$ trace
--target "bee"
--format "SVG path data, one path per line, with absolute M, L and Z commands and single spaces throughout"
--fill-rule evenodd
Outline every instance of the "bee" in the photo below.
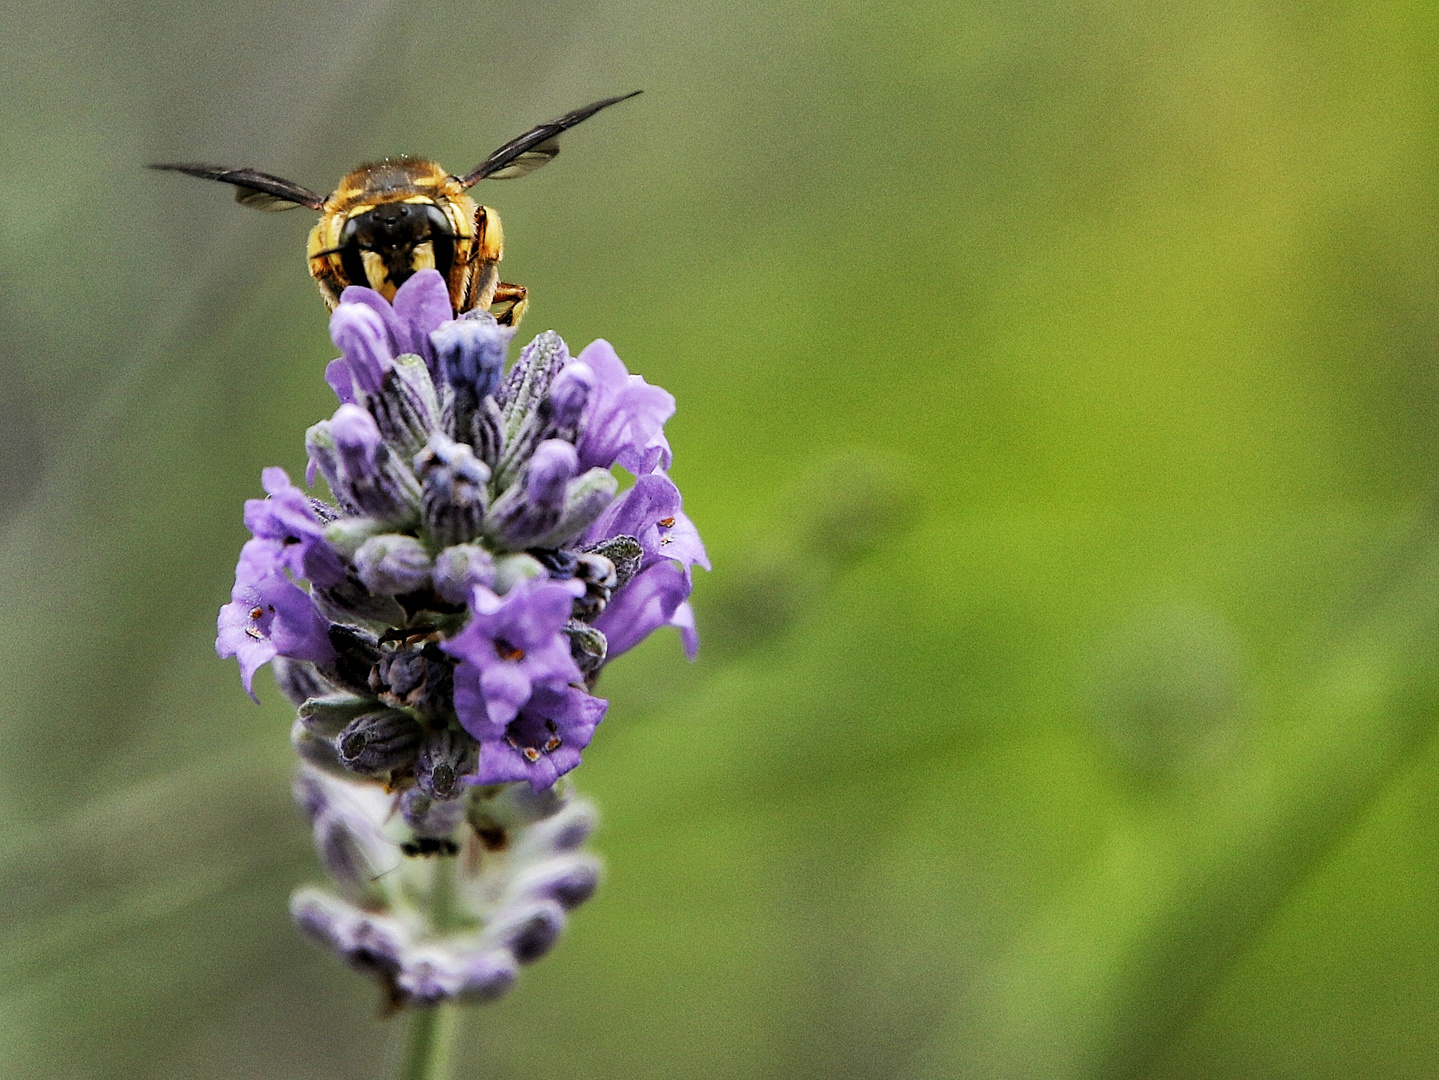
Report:
M 519 178 L 550 162 L 559 152 L 557 137 L 603 109 L 637 95 L 638 91 L 590 103 L 531 129 L 499 147 L 472 171 L 456 177 L 432 161 L 400 156 L 362 165 L 347 174 L 328 198 L 291 181 L 249 168 L 232 169 L 208 164 L 166 163 L 150 167 L 231 184 L 240 205 L 273 212 L 305 206 L 322 214 L 308 236 L 308 269 L 328 307 L 333 311 L 347 285 L 366 285 L 392 301 L 399 286 L 420 269 L 435 269 L 445 277 L 454 313 L 497 307 L 496 318 L 503 325 L 517 326 L 528 303 L 527 288 L 500 280 L 498 266 L 503 256 L 503 233 L 498 212 L 471 199 L 465 192 L 479 180 Z

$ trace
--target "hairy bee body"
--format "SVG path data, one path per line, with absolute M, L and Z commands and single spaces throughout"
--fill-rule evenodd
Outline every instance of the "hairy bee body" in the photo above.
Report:
M 437 269 L 446 279 L 455 314 L 505 304 L 495 317 L 503 324 L 517 325 L 527 305 L 527 289 L 499 280 L 498 265 L 503 255 L 503 233 L 497 212 L 470 199 L 465 191 L 480 180 L 517 178 L 543 166 L 558 154 L 557 136 L 599 111 L 638 94 L 639 90 L 589 104 L 513 138 L 464 176 L 452 175 L 434 162 L 402 156 L 356 167 L 327 198 L 287 179 L 249 168 L 236 169 L 206 164 L 160 164 L 151 166 L 233 185 L 237 202 L 258 210 L 283 210 L 303 206 L 322 213 L 307 243 L 307 266 L 329 308 L 335 309 L 346 286 L 366 285 L 392 301 L 402 283 L 421 269 Z
M 347 284 L 366 284 L 390 300 L 399 286 L 417 270 L 434 268 L 446 278 L 455 313 L 490 308 L 499 282 L 498 265 L 503 256 L 503 236 L 498 214 L 491 208 L 477 205 L 465 192 L 460 180 L 433 162 L 400 157 L 362 166 L 344 177 L 322 208 L 322 216 L 310 233 L 307 252 L 310 272 L 332 310 Z

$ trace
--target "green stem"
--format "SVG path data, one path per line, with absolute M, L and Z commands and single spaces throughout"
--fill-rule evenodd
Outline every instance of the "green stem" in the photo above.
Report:
M 408 1029 L 397 1080 L 448 1080 L 450 1073 L 450 1060 L 456 1025 L 457 1009 L 451 1003 L 411 1010 Z M 457 913 L 457 858 L 441 856 L 432 860 L 433 872 L 429 902 L 429 918 L 434 930 L 440 933 L 453 929 Z
M 397 1080 L 448 1080 L 450 1073 L 450 1059 L 455 1029 L 456 1010 L 454 1005 L 444 1004 L 438 1006 L 411 1010 L 408 1029 Z
M 457 916 L 457 858 L 452 856 L 440 856 L 431 860 L 434 866 L 430 899 L 430 923 L 436 931 L 442 934 L 454 929 Z

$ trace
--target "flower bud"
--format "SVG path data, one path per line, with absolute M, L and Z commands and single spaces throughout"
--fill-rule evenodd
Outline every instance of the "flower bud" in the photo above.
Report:
M 423 544 L 416 538 L 401 534 L 386 534 L 368 539 L 358 550 L 355 556 L 355 565 L 359 578 L 372 593 L 384 595 L 402 595 L 428 587 L 430 583 L 431 559 Z
M 366 697 L 344 692 L 334 692 L 308 699 L 299 706 L 298 721 L 308 732 L 327 739 L 334 739 L 342 729 L 363 712 L 373 711 L 373 701 Z
M 331 315 L 330 330 L 332 339 L 342 352 L 344 361 L 356 390 L 365 394 L 373 394 L 379 390 L 392 358 L 389 336 L 382 319 L 375 311 L 359 304 L 343 304 Z
M 486 524 L 486 533 L 498 543 L 513 550 L 534 546 L 558 546 L 539 542 L 553 533 L 566 507 L 567 487 L 577 468 L 578 457 L 573 446 L 562 440 L 545 440 L 537 447 L 520 480 L 510 485 L 492 505 Z
M 486 929 L 486 936 L 507 948 L 520 964 L 527 964 L 539 959 L 549 951 L 558 939 L 566 922 L 563 910 L 557 901 L 547 899 L 502 910 L 497 915 L 494 924 Z
M 300 888 L 291 897 L 290 908 L 292 918 L 300 930 L 318 944 L 334 949 L 338 947 L 343 937 L 343 925 L 352 909 L 337 898 L 313 888 Z
M 629 582 L 639 570 L 643 559 L 643 547 L 635 537 L 628 535 L 619 535 L 591 545 L 585 550 L 603 556 L 611 561 L 616 571 L 616 583 L 613 588 L 619 589 Z
M 422 484 L 422 513 L 425 526 L 436 546 L 447 547 L 474 539 L 479 533 L 488 500 L 489 466 L 476 458 L 472 448 L 437 432 L 414 458 L 415 471 Z
M 374 518 L 360 517 L 345 517 L 325 525 L 323 533 L 324 538 L 331 547 L 346 559 L 353 559 L 355 554 L 367 539 L 392 531 L 389 523 Z
M 405 613 L 393 598 L 387 595 L 372 593 L 359 578 L 357 572 L 350 570 L 342 580 L 331 586 L 312 590 L 312 597 L 319 609 L 334 622 L 346 622 L 356 620 L 396 625 L 404 621 Z
M 380 390 L 368 399 L 369 410 L 384 441 L 403 457 L 408 458 L 425 446 L 432 432 L 437 430 L 440 418 L 440 405 L 424 361 L 418 356 L 402 354 L 385 374 Z
M 439 948 L 432 948 L 421 952 L 414 952 L 405 958 L 405 962 L 395 979 L 396 985 L 413 1004 L 424 1007 L 433 1006 L 458 995 L 461 984 L 460 976 L 449 965 L 450 956 Z
M 333 805 L 314 822 L 314 840 L 317 853 L 326 872 L 352 899 L 363 900 L 376 895 L 376 883 L 383 870 L 372 859 L 370 851 L 346 814 L 338 812 Z
M 513 328 L 499 326 L 493 318 L 479 315 L 447 322 L 431 333 L 430 338 L 436 357 L 436 378 L 467 393 L 476 403 L 493 394 L 500 384 L 508 345 L 515 332 Z
M 526 828 L 516 854 L 520 861 L 545 861 L 556 853 L 569 852 L 577 848 L 592 834 L 598 823 L 597 815 L 592 805 L 583 800 L 558 798 L 550 800 L 544 815 Z M 538 803 L 538 798 L 531 792 L 531 798 Z
M 427 735 L 415 761 L 414 771 L 418 789 L 434 799 L 451 799 L 464 791 L 463 777 L 474 775 L 478 768 L 479 744 L 465 732 L 447 728 Z
M 476 545 L 460 544 L 445 549 L 436 557 L 433 573 L 433 582 L 435 590 L 441 598 L 453 604 L 466 604 L 475 585 L 494 586 L 496 570 L 494 559 L 487 550 Z
M 307 729 L 303 722 L 297 719 L 291 727 L 291 739 L 292 747 L 303 763 L 318 771 L 337 776 L 350 776 L 349 771 L 341 764 L 332 738 L 326 738 L 318 735 Z M 303 808 L 307 805 L 297 790 L 296 798 Z
M 292 785 L 292 794 L 295 801 L 312 825 L 329 807 L 330 801 L 324 789 L 324 785 L 315 777 L 312 771 L 302 768 L 296 773 Z
M 376 635 L 359 627 L 337 622 L 329 627 L 329 641 L 338 656 L 332 668 L 325 671 L 326 676 L 339 687 L 364 695 L 370 694 L 369 681 L 372 668 L 379 660 L 381 655 Z
M 537 537 L 534 546 L 553 546 L 572 542 L 601 515 L 613 500 L 618 484 L 617 480 L 607 469 L 595 468 L 570 481 L 566 488 L 564 506 L 554 526 L 547 532 Z
M 560 439 L 548 439 L 538 444 L 530 461 L 525 486 L 527 499 L 532 505 L 558 508 L 564 503 L 566 483 L 578 472 L 578 454 L 572 444 Z
M 393 920 L 366 915 L 349 922 L 345 927 L 339 950 L 346 961 L 357 970 L 385 975 L 393 975 L 402 968 L 406 938 L 403 928 Z
M 465 1000 L 476 1002 L 492 1000 L 501 996 L 511 988 L 518 975 L 516 963 L 512 955 L 505 950 L 496 950 L 468 957 L 460 966 L 458 995 Z
M 565 365 L 554 378 L 551 384 L 546 404 L 546 410 L 550 422 L 561 436 L 572 440 L 595 384 L 594 373 L 587 364 L 576 361 Z
M 494 559 L 494 578 L 493 591 L 498 595 L 503 596 L 522 581 L 546 577 L 545 567 L 531 555 L 523 553 L 510 554 Z
M 341 762 L 353 772 L 369 776 L 379 776 L 407 768 L 414 759 L 420 744 L 422 732 L 417 722 L 404 712 L 386 709 L 361 715 L 347 725 L 336 738 L 335 743 Z
M 596 674 L 603 665 L 607 655 L 607 644 L 604 634 L 578 619 L 572 619 L 562 628 L 569 640 L 571 655 L 587 679 Z M 584 598 L 575 601 L 576 605 L 580 604 Z
M 450 713 L 453 688 L 453 665 L 431 640 L 401 647 L 384 646 L 380 658 L 371 671 L 369 685 L 371 692 L 391 707 L 412 709 L 431 716 L 442 717 Z
M 537 899 L 551 899 L 567 910 L 571 910 L 591 897 L 598 886 L 600 875 L 600 864 L 591 856 L 577 855 L 552 860 L 537 867 L 517 881 L 516 888 L 522 895 Z
M 324 679 L 312 663 L 277 656 L 272 662 L 272 670 L 276 683 L 287 698 L 298 707 L 310 698 L 325 695 L 333 689 Z
M 513 442 L 523 422 L 533 415 L 548 393 L 551 382 L 555 375 L 570 360 L 567 348 L 560 336 L 552 331 L 545 331 L 524 348 L 495 397 L 501 409 L 505 442 Z
M 333 446 L 333 456 L 338 465 L 338 476 L 326 475 L 337 497 L 355 508 L 362 514 L 397 523 L 413 521 L 420 503 L 419 487 L 414 477 L 383 441 L 379 430 L 370 414 L 356 405 L 341 405 L 327 426 L 323 423 L 310 430 L 315 436 L 307 440 L 322 448 L 326 432 Z M 317 463 L 323 472 L 328 466 L 322 457 Z
M 481 401 L 465 428 L 455 427 L 456 437 L 469 442 L 478 458 L 494 469 L 506 450 L 502 414 L 493 397 L 487 397 Z

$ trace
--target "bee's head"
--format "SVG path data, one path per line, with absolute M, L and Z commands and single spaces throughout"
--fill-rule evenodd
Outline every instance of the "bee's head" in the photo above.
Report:
M 392 301 L 398 288 L 419 270 L 435 268 L 448 282 L 457 311 L 473 246 L 475 207 L 455 178 L 433 162 L 407 158 L 396 158 L 360 166 L 342 179 L 335 192 L 324 201 L 321 218 L 310 235 L 309 252 L 311 271 L 332 308 L 347 285 L 367 286 Z
M 352 284 L 365 284 L 392 300 L 395 291 L 418 270 L 433 268 L 449 279 L 455 256 L 455 232 L 443 209 L 427 198 L 412 196 L 407 200 L 387 202 L 367 209 L 359 208 L 344 221 L 337 246 L 342 268 Z

